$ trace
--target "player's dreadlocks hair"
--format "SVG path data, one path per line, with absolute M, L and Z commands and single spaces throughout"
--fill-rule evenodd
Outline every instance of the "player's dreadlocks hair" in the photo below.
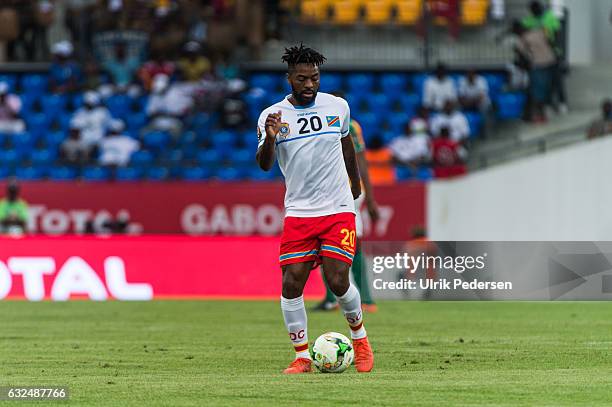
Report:
M 315 50 L 309 47 L 305 47 L 301 42 L 300 45 L 293 46 L 289 48 L 285 48 L 285 52 L 281 59 L 283 63 L 287 63 L 290 71 L 298 64 L 303 63 L 308 64 L 312 64 L 316 66 L 322 65 L 326 60 L 324 56 Z

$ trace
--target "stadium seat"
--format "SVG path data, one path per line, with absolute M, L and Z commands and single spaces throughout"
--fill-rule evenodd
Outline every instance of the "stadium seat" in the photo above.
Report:
M 369 0 L 364 3 L 365 11 L 365 22 L 371 25 L 377 25 L 384 24 L 388 23 L 391 19 L 393 4 L 393 0 Z
M 505 81 L 505 76 L 501 73 L 486 73 L 482 75 L 487 82 L 489 89 L 489 95 L 491 99 L 494 99 L 503 89 Z
M 47 148 L 52 149 L 58 149 L 60 145 L 66 138 L 66 133 L 60 130 L 61 131 L 54 131 L 45 133 L 43 139 Z
M 27 167 L 18 167 L 15 172 L 15 175 L 18 180 L 39 180 L 43 179 L 46 175 L 46 170 L 42 167 L 33 167 L 29 166 Z
M 9 91 L 10 93 L 14 93 L 16 92 L 17 84 L 17 76 L 15 75 L 7 74 L 3 74 L 1 75 L 0 76 L 0 82 L 4 82 L 8 85 Z
M 198 181 L 205 180 L 210 178 L 212 173 L 209 169 L 201 167 L 188 167 L 182 169 L 181 173 L 181 177 L 185 180 L 190 181 Z
M 380 117 L 383 117 L 389 113 L 392 109 L 392 101 L 387 94 L 383 93 L 379 93 L 369 96 L 368 102 L 369 110 Z
M 331 93 L 337 91 L 343 90 L 343 78 L 341 74 L 323 72 L 321 78 L 321 89 L 326 92 Z
M 413 169 L 409 167 L 396 167 L 396 175 L 398 180 L 401 181 L 410 180 L 415 178 L 415 175 Z
M 167 167 L 151 167 L 146 173 L 146 177 L 148 180 L 157 181 L 162 181 L 166 180 L 170 177 L 170 173 Z
M 244 178 L 245 172 L 237 168 L 231 167 L 220 168 L 216 173 L 216 177 L 223 181 L 236 181 L 240 180 Z
M 478 112 L 464 112 L 469 125 L 470 131 L 470 139 L 478 138 L 481 135 L 484 119 L 482 114 Z
M 422 98 L 423 94 L 425 81 L 426 81 L 429 75 L 425 73 L 421 73 L 414 75 L 412 78 L 412 86 L 413 92 L 417 94 Z
M 17 150 L 13 149 L 0 149 L 0 164 L 4 167 L 12 167 L 16 165 L 20 162 L 22 155 Z
M 383 74 L 380 79 L 380 85 L 381 91 L 389 97 L 393 98 L 397 98 L 402 94 L 406 92 L 406 88 L 408 81 L 407 75 L 401 74 L 397 74 L 389 73 L 387 74 Z
M 76 179 L 77 175 L 77 171 L 73 168 L 64 166 L 58 167 L 51 167 L 49 170 L 49 179 L 56 181 L 65 181 L 72 180 Z
M 197 153 L 196 158 L 197 162 L 202 166 L 212 168 L 220 166 L 222 162 L 222 156 L 217 150 L 213 150 L 209 149 L 210 150 L 201 150 Z
M 43 138 L 45 133 L 48 132 L 49 122 L 49 118 L 46 114 L 42 113 L 34 113 L 29 116 L 26 120 L 28 130 L 36 140 Z
M 251 87 L 260 88 L 264 89 L 267 92 L 276 92 L 280 90 L 283 85 L 281 83 L 284 79 L 281 75 L 272 73 L 259 73 L 257 74 L 253 74 L 250 79 L 250 83 Z
M 12 136 L 12 144 L 16 150 L 20 152 L 20 154 L 26 154 L 30 152 L 34 147 L 36 140 L 33 135 L 29 132 L 24 132 L 22 133 L 16 134 Z
M 50 118 L 54 118 L 62 115 L 66 115 L 66 111 L 67 99 L 64 95 L 54 94 L 46 94 L 41 96 L 41 103 L 43 108 L 43 112 Z
M 335 0 L 332 4 L 332 22 L 339 25 L 350 25 L 355 23 L 359 20 L 361 12 L 361 6 L 359 2 L 354 0 Z
M 43 166 L 47 167 L 51 166 L 57 157 L 57 151 L 49 149 L 39 149 L 37 150 L 32 150 L 30 154 L 30 160 L 34 166 Z
M 11 175 L 10 172 L 9 168 L 5 166 L 1 166 L 0 169 L 0 180 L 6 179 L 7 178 Z
M 116 171 L 115 176 L 117 180 L 122 181 L 137 181 L 141 179 L 143 174 L 142 169 L 135 167 L 119 167 Z
M 163 151 L 159 158 L 163 162 L 170 165 L 179 165 L 182 161 L 184 157 L 183 150 L 178 148 Z
M 393 112 L 388 115 L 386 119 L 387 126 L 390 131 L 396 134 L 402 134 L 404 131 L 407 125 L 413 116 L 411 113 L 403 112 Z
M 48 86 L 48 82 L 46 77 L 42 75 L 36 74 L 29 74 L 22 77 L 21 86 L 22 92 L 25 94 L 40 96 L 46 92 Z
M 147 123 L 148 119 L 146 113 L 140 112 L 141 113 L 135 112 L 136 113 L 131 113 L 126 117 L 127 129 L 131 136 L 133 136 L 141 131 Z
M 239 137 L 238 133 L 231 131 L 220 131 L 215 134 L 212 139 L 212 143 L 215 149 L 225 158 L 229 157 L 235 149 L 238 141 Z
M 83 101 L 83 95 L 82 93 L 78 93 L 74 95 L 70 101 L 69 106 L 71 110 L 75 111 L 83 106 L 84 102 Z
M 351 110 L 359 111 L 364 109 L 364 107 L 367 107 L 367 95 L 356 91 L 354 92 L 347 92 L 345 95 L 345 99 L 348 103 Z
M 364 134 L 368 135 L 369 134 L 378 133 L 381 127 L 381 118 L 373 113 L 366 113 L 359 116 L 358 120 L 363 130 Z
M 306 22 L 323 22 L 327 20 L 329 15 L 329 6 L 330 2 L 327 0 L 302 0 L 300 9 L 301 13 L 301 18 Z
M 255 154 L 252 150 L 244 149 L 240 149 L 234 151 L 231 155 L 230 160 L 231 158 L 232 165 L 238 168 L 254 168 L 256 164 Z
M 395 0 L 396 18 L 396 23 L 403 25 L 414 25 L 420 20 L 422 13 L 423 7 L 422 0 Z
M 267 171 L 259 170 L 258 168 L 258 170 L 251 172 L 248 176 L 249 179 L 253 181 L 271 181 L 276 179 L 276 176 L 273 171 Z
M 106 181 L 110 179 L 110 173 L 108 169 L 101 167 L 92 166 L 84 168 L 82 172 L 82 176 L 85 181 L 91 181 L 95 182 L 102 181 Z
M 154 160 L 153 155 L 150 151 L 145 150 L 141 150 L 133 153 L 130 158 L 130 164 L 134 166 L 145 167 L 151 166 Z
M 126 95 L 121 94 L 117 94 L 112 96 L 107 99 L 105 103 L 111 114 L 115 118 L 126 119 L 130 113 L 131 99 Z
M 486 22 L 489 4 L 489 0 L 463 0 L 461 4 L 461 23 L 466 26 L 471 26 L 484 25 Z
M 170 136 L 168 133 L 161 131 L 153 131 L 155 132 L 146 133 L 143 137 L 143 145 L 147 148 L 155 152 L 159 152 L 163 150 L 167 147 L 170 142 Z
M 433 179 L 434 175 L 432 169 L 428 167 L 420 167 L 417 172 L 416 176 L 418 180 L 424 181 L 428 181 L 432 179 Z
M 495 100 L 497 108 L 497 117 L 502 120 L 515 119 L 520 119 L 522 116 L 526 98 L 525 94 L 517 92 L 500 93 Z
M 358 73 L 356 74 L 349 74 L 346 79 L 347 88 L 351 92 L 356 92 L 365 93 L 373 91 L 375 83 L 375 78 L 373 74 Z
M 411 114 L 414 114 L 421 103 L 421 98 L 418 94 L 414 93 L 404 93 L 398 97 L 397 101 L 399 106 L 400 111 Z

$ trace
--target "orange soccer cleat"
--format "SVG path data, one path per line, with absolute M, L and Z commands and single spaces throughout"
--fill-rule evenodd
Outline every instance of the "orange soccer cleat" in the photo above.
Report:
M 362 310 L 366 312 L 367 313 L 376 313 L 378 310 L 378 308 L 376 304 L 362 304 Z
M 360 339 L 353 339 L 353 346 L 355 355 L 355 359 L 354 361 L 357 372 L 369 372 L 373 369 L 374 361 L 374 356 L 370 345 L 367 337 Z
M 289 367 L 284 370 L 283 373 L 288 374 L 293 374 L 308 373 L 312 372 L 312 360 L 305 358 L 296 358 L 289 366 Z

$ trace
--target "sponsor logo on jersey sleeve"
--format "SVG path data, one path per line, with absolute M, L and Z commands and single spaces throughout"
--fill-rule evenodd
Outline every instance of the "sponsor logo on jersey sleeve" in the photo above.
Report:
M 340 128 L 341 127 L 340 124 L 339 116 L 326 116 L 326 119 L 328 127 L 336 127 Z

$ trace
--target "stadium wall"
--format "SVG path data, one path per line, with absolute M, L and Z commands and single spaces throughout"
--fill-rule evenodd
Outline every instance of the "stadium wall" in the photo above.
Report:
M 609 177 L 612 172 L 612 137 L 592 141 L 472 174 L 454 181 L 432 181 L 427 192 L 427 222 L 430 238 L 434 240 L 486 241 L 492 240 L 565 241 L 599 241 L 612 240 L 612 192 Z

